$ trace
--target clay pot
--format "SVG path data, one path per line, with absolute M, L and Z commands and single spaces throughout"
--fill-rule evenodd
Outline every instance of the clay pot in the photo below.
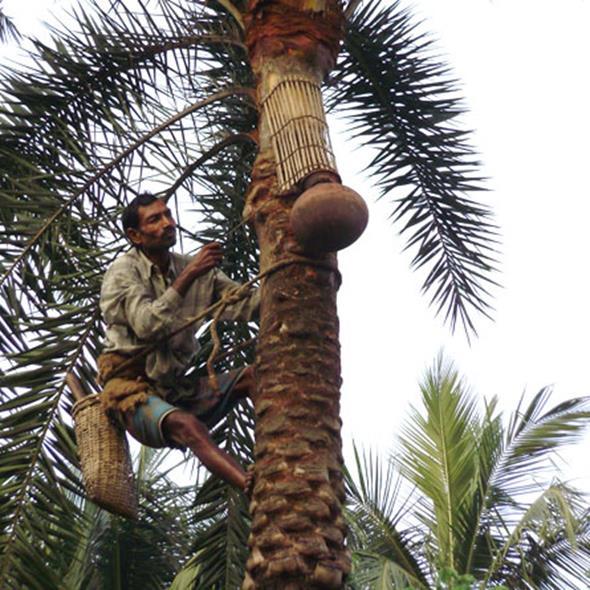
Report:
M 363 232 L 368 222 L 368 209 L 362 197 L 355 191 L 338 183 L 328 183 L 322 182 L 311 187 L 301 194 L 294 204 L 290 216 L 291 228 L 298 242 L 303 246 L 306 251 L 315 252 L 334 252 L 347 247 L 357 240 Z

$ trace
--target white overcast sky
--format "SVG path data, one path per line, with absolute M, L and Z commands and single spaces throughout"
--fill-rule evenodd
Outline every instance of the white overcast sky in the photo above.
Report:
M 358 243 L 339 255 L 344 282 L 339 295 L 343 372 L 342 409 L 346 455 L 352 439 L 386 453 L 394 449 L 395 434 L 411 403 L 418 402 L 418 381 L 441 350 L 455 364 L 477 395 L 500 398 L 500 408 L 510 411 L 524 392 L 530 397 L 543 386 L 554 386 L 553 402 L 590 393 L 589 346 L 588 218 L 590 213 L 588 178 L 590 17 L 590 2 L 581 0 L 409 0 L 403 4 L 412 6 L 461 80 L 469 113 L 465 123 L 476 131 L 473 140 L 480 153 L 491 192 L 485 196 L 493 206 L 502 234 L 502 289 L 495 292 L 495 321 L 478 320 L 479 338 L 469 346 L 462 334 L 451 335 L 420 293 L 422 276 L 409 271 L 409 254 L 402 254 L 403 242 L 388 219 L 393 207 L 385 201 L 375 202 L 376 193 L 360 173 L 364 156 L 333 135 L 343 181 L 359 191 L 370 204 L 370 225 Z M 4 0 L 4 8 L 24 33 L 39 32 L 51 9 L 56 15 L 69 0 Z M 590 464 L 586 456 L 590 438 L 566 455 L 563 472 L 585 490 L 590 490 Z

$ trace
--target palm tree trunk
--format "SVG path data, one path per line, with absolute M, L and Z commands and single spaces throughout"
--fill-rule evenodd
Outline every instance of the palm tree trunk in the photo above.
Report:
M 255 483 L 251 505 L 252 529 L 244 589 L 310 590 L 322 588 L 341 588 L 350 567 L 350 559 L 344 546 L 346 528 L 340 511 L 344 496 L 339 410 L 340 356 L 336 294 L 339 283 L 335 254 L 326 254 L 309 263 L 288 265 L 269 275 L 262 288 L 261 323 L 257 356 Z M 342 14 L 338 3 L 319 0 L 262 1 L 257 3 L 253 0 L 247 20 L 247 40 L 252 65 L 257 76 L 259 98 L 265 94 L 278 75 L 306 72 L 321 81 L 335 60 L 341 35 Z M 298 194 L 276 195 L 276 165 L 270 144 L 269 129 L 259 128 L 260 148 L 247 201 L 246 216 L 254 218 L 261 250 L 261 271 L 301 251 L 289 228 L 289 213 Z

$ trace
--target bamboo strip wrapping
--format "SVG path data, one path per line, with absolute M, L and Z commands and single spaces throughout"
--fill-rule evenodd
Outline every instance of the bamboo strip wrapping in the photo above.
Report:
M 314 79 L 301 76 L 287 76 L 278 82 L 261 102 L 263 115 L 270 130 L 272 147 L 277 165 L 278 188 L 281 193 L 289 191 L 310 174 L 317 171 L 330 171 L 337 174 L 336 162 L 330 140 L 323 105 L 320 86 Z

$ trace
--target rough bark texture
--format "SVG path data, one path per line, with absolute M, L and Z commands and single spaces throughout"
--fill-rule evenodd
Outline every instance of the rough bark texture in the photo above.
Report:
M 340 360 L 336 298 L 339 273 L 310 264 L 290 265 L 270 275 L 264 283 L 262 295 L 261 326 L 257 356 L 258 393 L 255 404 L 256 415 L 255 480 L 251 510 L 253 521 L 245 589 L 290 589 L 341 588 L 350 564 L 344 545 L 346 530 L 340 509 L 344 498 L 339 410 Z M 288 217 L 293 198 L 275 196 L 263 183 L 258 184 L 250 203 L 255 212 L 261 251 L 261 271 L 278 261 L 300 253 L 288 227 Z M 256 170 L 272 174 L 273 164 L 261 155 Z M 335 254 L 331 254 L 317 259 L 336 266 Z
M 339 283 L 335 253 L 316 257 L 332 270 L 309 263 L 288 265 L 265 278 L 262 291 L 261 324 L 257 354 L 258 393 L 255 403 L 256 418 L 255 481 L 251 506 L 252 530 L 249 542 L 251 551 L 243 589 L 309 590 L 343 587 L 344 578 L 350 569 L 350 560 L 344 545 L 346 530 L 341 511 L 344 495 L 339 411 L 340 359 L 336 294 Z M 342 13 L 335 2 L 302 0 L 274 1 L 251 1 L 248 23 L 247 41 L 254 70 L 258 77 L 258 92 L 261 97 L 280 75 L 303 71 L 312 72 L 320 81 L 334 62 L 341 33 Z M 262 124 L 260 131 L 260 152 L 255 165 L 245 214 L 255 220 L 261 251 L 261 270 L 302 251 L 289 229 L 289 213 L 297 194 L 277 195 L 274 162 L 267 131 Z
M 275 59 L 290 58 L 295 68 L 298 61 L 300 65 L 312 67 L 323 77 L 333 68 L 343 35 L 344 19 L 341 4 L 336 0 L 250 0 L 246 20 L 246 41 L 252 66 L 256 74 L 263 77 L 265 68 Z

